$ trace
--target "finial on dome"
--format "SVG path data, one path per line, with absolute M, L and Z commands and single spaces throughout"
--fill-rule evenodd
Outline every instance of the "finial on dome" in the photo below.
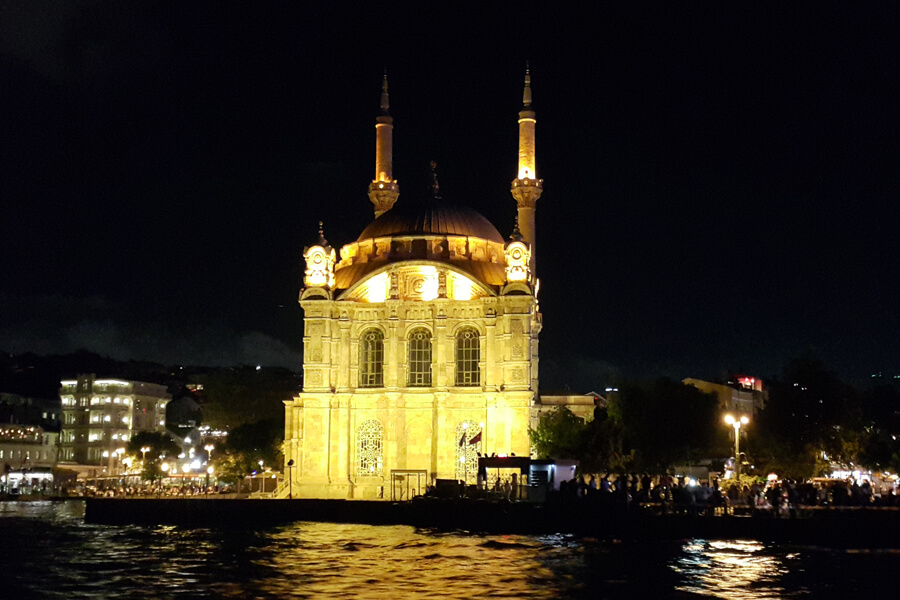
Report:
M 528 108 L 532 102 L 532 98 L 531 81 L 530 70 L 528 62 L 526 61 L 525 81 L 525 85 L 523 95 L 523 105 Z
M 431 189 L 433 198 L 440 198 L 440 188 L 436 171 L 437 164 L 433 159 L 430 163 L 432 182 Z
M 520 242 L 524 241 L 524 238 L 519 230 L 518 215 L 515 220 L 515 224 L 512 233 L 509 238 L 512 242 Z
M 380 106 L 382 113 L 386 115 L 389 114 L 389 102 L 388 85 L 387 70 L 385 67 L 382 88 L 381 101 Z
M 323 221 L 320 220 L 318 223 L 318 236 L 317 245 L 324 247 L 328 247 L 328 243 L 324 236 L 323 229 Z

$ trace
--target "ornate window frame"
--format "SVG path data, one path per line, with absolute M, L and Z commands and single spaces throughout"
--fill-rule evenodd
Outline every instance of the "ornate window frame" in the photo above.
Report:
M 432 371 L 433 351 L 432 334 L 427 328 L 417 327 L 410 332 L 407 338 L 408 349 L 407 354 L 407 383 L 408 387 L 431 387 L 433 379 Z
M 356 443 L 357 453 L 356 460 L 358 477 L 383 477 L 383 439 L 384 429 L 380 422 L 374 418 L 363 422 L 357 429 Z
M 459 329 L 455 336 L 455 386 L 481 386 L 481 373 L 480 362 L 481 358 L 480 333 L 475 327 L 466 326 Z
M 361 333 L 359 340 L 359 388 L 375 388 L 384 386 L 384 334 L 379 328 L 368 328 Z

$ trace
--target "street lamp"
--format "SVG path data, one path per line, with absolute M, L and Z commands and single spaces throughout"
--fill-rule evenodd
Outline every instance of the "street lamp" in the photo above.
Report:
M 295 463 L 291 458 L 287 464 L 289 473 L 289 499 L 292 499 L 292 470 Z
M 208 499 L 209 483 L 210 476 L 214 471 L 214 467 L 211 465 L 207 467 L 206 483 L 205 490 L 206 496 Z
M 186 487 L 185 480 L 186 482 L 186 477 L 190 470 L 190 464 L 185 462 L 182 466 L 182 494 L 185 499 L 187 495 L 186 491 Z
M 742 416 L 738 418 L 730 414 L 727 414 L 724 419 L 726 423 L 734 428 L 735 444 L 734 454 L 735 456 L 735 469 L 736 479 L 739 479 L 741 467 L 739 444 L 740 442 L 740 432 L 741 426 L 749 423 L 749 420 L 747 416 Z
M 170 467 L 168 463 L 164 462 L 160 465 L 160 468 L 163 473 L 162 477 L 160 479 L 158 489 L 158 499 L 161 495 L 162 479 L 165 478 Z
M 125 448 L 119 448 L 115 450 L 115 454 L 117 459 L 117 469 L 116 467 L 117 472 L 122 469 L 121 468 L 121 460 L 122 454 L 126 452 Z

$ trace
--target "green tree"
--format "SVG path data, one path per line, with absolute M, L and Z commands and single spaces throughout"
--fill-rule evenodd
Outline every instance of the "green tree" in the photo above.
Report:
M 203 420 L 205 424 L 218 429 L 230 430 L 244 424 L 267 420 L 284 421 L 284 401 L 296 395 L 300 389 L 300 380 L 297 374 L 285 369 L 275 368 L 238 367 L 218 370 L 199 378 L 205 399 L 203 410 Z
M 126 452 L 134 460 L 143 460 L 142 479 L 150 481 L 156 480 L 162 476 L 160 465 L 164 458 L 178 455 L 181 450 L 177 443 L 167 434 L 163 432 L 154 432 L 142 431 L 133 435 L 126 446 Z M 148 448 L 147 452 L 142 452 L 142 448 Z
M 710 455 L 718 424 L 718 407 L 716 395 L 702 392 L 695 387 L 667 378 L 659 378 L 649 382 L 629 382 L 620 386 L 620 392 L 610 398 L 609 413 L 621 426 L 624 438 L 624 449 L 633 451 L 634 460 L 632 467 L 640 470 L 663 472 L 673 464 L 692 461 Z
M 235 428 L 229 433 L 221 453 L 217 447 L 214 455 L 215 469 L 220 480 L 232 483 L 239 481 L 259 469 L 259 460 L 265 465 L 274 469 L 280 469 L 283 458 L 281 450 L 283 439 L 283 426 L 277 421 L 270 419 L 251 423 L 246 423 Z
M 801 478 L 828 474 L 831 462 L 849 464 L 859 462 L 869 425 L 855 389 L 840 380 L 835 373 L 813 358 L 809 356 L 791 360 L 786 366 L 781 376 L 775 379 L 769 387 L 769 400 L 757 420 L 758 437 L 750 445 L 760 468 L 786 477 Z
M 530 440 L 539 458 L 580 459 L 584 451 L 584 447 L 586 427 L 584 420 L 576 416 L 566 406 L 560 406 L 541 414 L 537 427 L 528 429 Z
M 610 415 L 607 407 L 599 406 L 594 409 L 594 418 L 587 424 L 583 433 L 584 437 L 583 449 L 580 459 L 583 470 L 589 472 L 603 472 L 624 471 L 632 462 L 634 458 L 633 452 L 625 453 L 624 448 L 624 433 L 621 421 Z

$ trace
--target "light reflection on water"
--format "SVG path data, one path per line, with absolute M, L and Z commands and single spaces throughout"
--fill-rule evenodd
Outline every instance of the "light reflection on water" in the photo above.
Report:
M 780 582 L 788 572 L 787 564 L 796 554 L 781 556 L 768 551 L 764 545 L 758 542 L 743 540 L 719 541 L 692 540 L 684 545 L 682 554 L 673 562 L 672 569 L 684 576 L 685 583 L 677 589 L 698 593 L 705 593 L 724 598 L 743 599 L 780 598 L 785 593 Z
M 712 596 L 726 598 L 770 598 L 858 592 L 879 578 L 900 568 L 900 554 L 856 555 L 811 549 L 789 549 L 747 541 L 688 541 L 620 544 L 577 539 L 570 536 L 486 536 L 423 531 L 403 526 L 371 526 L 304 522 L 260 531 L 189 529 L 170 527 L 116 527 L 84 524 L 81 502 L 42 503 L 0 502 L 0 563 L 4 570 L 3 597 L 44 598 L 350 598 L 394 599 L 428 597 L 466 599 L 486 597 L 533 598 L 620 598 Z

